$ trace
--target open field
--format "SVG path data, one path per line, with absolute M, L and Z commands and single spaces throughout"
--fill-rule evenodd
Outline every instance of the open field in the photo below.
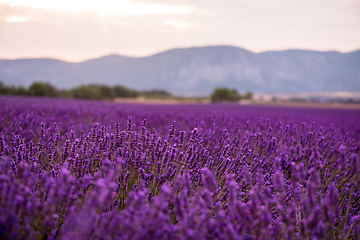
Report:
M 178 97 L 158 98 L 152 98 L 138 97 L 136 98 L 116 98 L 112 101 L 119 103 L 127 103 L 148 104 L 178 104 L 176 105 L 183 104 L 209 104 L 211 99 L 207 98 L 192 98 Z
M 360 104 L 358 103 L 321 103 L 301 102 L 289 102 L 291 101 L 285 102 L 287 101 L 281 102 L 270 102 L 260 101 L 258 102 L 254 102 L 251 104 L 270 106 L 284 106 L 288 107 L 307 108 L 315 108 L 334 109 L 355 109 L 360 110 Z
M 283 239 L 359 239 L 360 227 L 360 161 L 360 111 L 353 109 L 339 109 L 297 108 L 285 106 L 222 104 L 144 104 L 28 97 L 0 96 L 0 238 L 9 239 Z
M 237 103 L 227 103 L 231 105 L 237 104 L 242 105 L 253 105 L 276 106 L 281 106 L 303 108 L 313 108 L 336 109 L 360 109 L 360 104 L 356 103 L 324 103 L 302 102 L 280 101 L 260 101 L 246 100 L 242 100 Z M 172 97 L 160 99 L 158 98 L 151 98 L 140 97 L 136 98 L 117 98 L 113 101 L 117 103 L 124 103 L 147 104 L 157 104 L 163 105 L 171 104 L 169 105 L 194 104 L 211 104 L 210 98 L 176 98 Z

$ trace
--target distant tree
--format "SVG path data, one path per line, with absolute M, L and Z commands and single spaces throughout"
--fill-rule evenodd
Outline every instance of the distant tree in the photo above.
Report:
M 25 87 L 19 86 L 16 90 L 16 95 L 27 95 L 28 93 L 27 89 L 23 88 Z
M 134 90 L 129 89 L 123 86 L 122 86 L 117 85 L 113 87 L 113 89 L 115 97 L 126 98 L 134 98 L 138 96 L 140 94 Z
M 143 96 L 151 98 L 168 98 L 172 96 L 170 93 L 165 90 L 161 90 L 153 89 L 155 90 L 146 91 L 142 91 L 141 94 Z
M 225 87 L 220 87 L 222 88 L 216 88 L 213 92 L 211 96 L 211 101 L 214 102 L 235 102 L 240 100 L 241 98 L 241 97 L 237 92 L 235 89 L 229 89 Z
M 13 86 L 8 86 L 4 85 L 2 81 L 0 81 L 0 94 L 23 95 L 37 96 L 60 97 L 68 98 L 89 99 L 95 99 L 99 100 L 108 99 L 113 99 L 116 97 L 120 97 L 133 98 L 138 96 L 140 94 L 136 91 L 122 86 L 117 86 L 111 87 L 104 85 L 93 84 L 87 85 L 82 85 L 73 89 L 67 90 L 59 90 L 50 84 L 41 82 L 35 82 L 27 89 L 21 86 L 17 87 Z M 151 94 L 169 94 L 164 91 L 155 91 L 154 93 L 152 92 Z
M 113 88 L 109 87 L 110 86 L 100 85 L 99 88 L 100 91 L 103 99 L 114 99 L 115 95 Z
M 71 89 L 71 93 L 74 98 L 83 99 L 95 99 L 99 100 L 103 99 L 103 96 L 98 86 L 94 85 L 82 85 L 72 90 Z
M 60 90 L 59 93 L 62 98 L 73 98 L 72 90 Z
M 60 96 L 58 91 L 55 87 L 48 83 L 39 82 L 35 82 L 29 87 L 28 92 L 28 94 L 32 96 L 43 96 L 54 97 L 58 97 Z
M 243 95 L 240 97 L 243 99 L 252 99 L 253 94 L 251 94 L 253 93 L 249 91 L 247 92 Z
M 107 99 L 112 99 L 115 97 L 115 93 L 114 89 L 108 86 L 104 85 L 90 84 L 92 85 L 82 85 L 74 89 L 70 90 L 70 92 L 73 98 L 86 99 L 94 99 L 98 100 Z M 65 91 L 64 94 L 66 94 Z
M 2 81 L 0 81 L 0 94 L 8 94 L 8 87 L 4 85 Z
M 16 88 L 15 86 L 5 86 L 0 80 L 0 94 L 4 94 L 17 95 L 27 95 L 28 93 L 28 92 L 24 87 L 20 86 Z

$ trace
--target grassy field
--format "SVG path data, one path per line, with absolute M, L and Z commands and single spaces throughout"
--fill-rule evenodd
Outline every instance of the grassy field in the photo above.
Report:
M 146 97 L 140 96 L 142 97 L 132 98 L 116 98 L 115 97 L 114 102 L 125 103 L 129 103 L 150 104 L 209 104 L 210 102 L 210 98 L 198 98 L 192 97 L 194 98 L 178 97 L 164 97 L 160 98 L 156 97 Z
M 292 107 L 307 108 L 319 108 L 342 109 L 360 109 L 360 104 L 354 103 L 324 103 L 302 102 L 280 101 L 273 102 L 275 101 L 260 101 L 246 100 L 242 100 L 234 104 L 248 105 L 255 105 L 278 106 Z M 138 97 L 136 98 L 118 98 L 114 99 L 114 102 L 123 103 L 153 104 L 210 104 L 211 102 L 210 98 L 204 97 L 200 98 L 192 97 L 194 98 L 182 97 L 165 97 L 161 98 L 153 97 Z M 228 103 L 233 104 L 235 103 Z
M 297 107 L 304 108 L 302 107 L 311 108 L 327 108 L 346 109 L 360 109 L 360 104 L 354 103 L 322 103 L 302 102 L 269 102 L 262 101 L 258 102 L 254 102 L 249 104 L 268 105 L 293 107 Z

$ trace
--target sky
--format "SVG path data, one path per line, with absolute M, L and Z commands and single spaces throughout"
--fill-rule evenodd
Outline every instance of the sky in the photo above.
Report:
M 360 49 L 360 0 L 354 0 L 191 0 L 45 0 L 0 0 L 0 59 L 51 57 L 73 62 L 77 62 L 110 54 L 117 54 L 134 57 L 148 56 L 168 49 L 215 45 L 230 45 L 244 48 L 254 52 L 273 50 L 298 49 L 349 52 Z

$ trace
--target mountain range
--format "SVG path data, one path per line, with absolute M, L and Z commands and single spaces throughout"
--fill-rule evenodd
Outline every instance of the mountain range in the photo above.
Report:
M 360 50 L 348 53 L 342 53 L 334 51 L 325 52 L 301 50 L 270 51 L 259 53 L 255 53 L 241 48 L 230 46 L 210 46 L 168 50 L 154 55 L 144 57 L 129 57 L 117 55 L 111 55 L 78 63 L 67 62 L 54 59 L 43 58 L 33 59 L 0 60 L 0 79 L 4 84 L 28 87 L 33 81 L 40 81 L 47 82 L 61 89 L 69 89 L 80 85 L 92 83 L 110 85 L 121 85 L 138 90 L 163 89 L 175 94 L 197 94 L 202 95 L 211 93 L 215 87 L 224 86 L 234 88 L 242 93 L 246 91 L 269 93 L 292 93 L 322 91 L 360 91 Z

